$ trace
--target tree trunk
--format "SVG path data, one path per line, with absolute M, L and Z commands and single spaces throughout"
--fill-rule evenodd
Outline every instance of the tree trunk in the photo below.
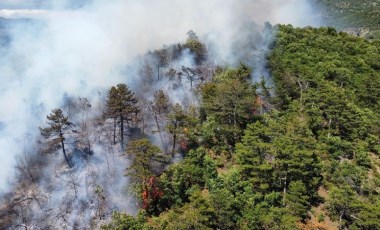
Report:
M 174 157 L 176 145 L 177 133 L 177 122 L 175 122 L 173 137 L 173 144 L 172 153 L 172 157 Z
M 284 182 L 283 197 L 283 202 L 285 206 L 286 200 L 287 186 L 287 172 L 285 175 Z
M 157 72 L 158 82 L 160 79 L 160 67 L 158 64 L 157 68 Z
M 342 212 L 341 213 L 339 217 L 339 229 L 341 229 L 341 224 L 344 213 L 344 211 Z
M 67 156 L 64 144 L 63 137 L 61 137 L 61 143 L 64 156 L 65 159 L 70 168 L 72 167 L 72 166 Z
M 161 132 L 161 128 L 159 124 L 158 118 L 158 114 L 156 113 L 154 113 L 156 125 L 157 127 L 157 131 L 159 134 L 162 147 L 162 148 L 165 152 L 165 154 L 167 154 L 167 150 L 164 145 L 164 142 L 163 137 Z
M 120 115 L 120 123 L 121 121 L 120 128 L 121 144 L 121 149 L 124 150 L 124 119 L 123 115 Z
M 116 118 L 114 118 L 114 122 L 113 137 L 113 141 L 115 145 L 116 143 Z

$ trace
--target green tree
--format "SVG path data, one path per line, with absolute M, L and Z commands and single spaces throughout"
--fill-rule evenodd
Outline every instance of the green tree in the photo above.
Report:
M 356 215 L 360 208 L 360 202 L 356 199 L 355 192 L 348 186 L 346 185 L 341 188 L 336 188 L 336 187 L 332 189 L 330 195 L 327 205 L 328 210 L 331 216 L 339 220 L 340 227 L 347 226 L 354 220 Z
M 168 117 L 168 122 L 166 128 L 168 132 L 172 135 L 172 141 L 173 141 L 171 153 L 173 158 L 176 150 L 176 144 L 178 140 L 179 135 L 183 133 L 185 127 L 188 119 L 188 117 L 180 104 L 176 103 L 173 107 L 171 111 L 169 112 Z
M 197 36 L 193 31 L 190 31 L 186 34 L 188 34 L 188 38 L 185 44 L 182 45 L 183 48 L 188 49 L 189 49 L 190 53 L 194 55 L 194 59 L 196 64 L 199 65 L 204 61 L 207 59 L 207 50 L 205 45 L 199 41 L 198 37 Z
M 127 169 L 127 175 L 132 177 L 133 181 L 138 184 L 141 183 L 144 185 L 148 184 L 149 180 L 152 176 L 157 176 L 157 173 L 155 172 L 154 163 L 167 163 L 167 158 L 162 155 L 160 148 L 152 144 L 149 139 L 145 138 L 143 139 L 135 140 L 130 142 L 127 147 L 126 153 L 131 160 L 132 160 L 130 165 Z
M 357 216 L 357 220 L 355 220 L 354 226 L 358 228 L 358 229 L 362 229 L 371 230 L 380 229 L 380 221 L 379 223 L 380 215 L 380 203 L 378 199 L 377 202 L 365 204 L 361 211 L 359 212 Z
M 267 192 L 271 190 L 274 183 L 273 172 L 273 161 L 275 158 L 275 148 L 272 143 L 275 136 L 275 125 L 271 119 L 263 119 L 263 121 L 258 121 L 248 126 L 242 139 L 242 143 L 238 143 L 236 149 L 236 158 L 241 170 L 242 175 L 254 185 L 255 190 L 263 192 Z
M 112 216 L 112 220 L 107 224 L 101 226 L 101 229 L 106 230 L 137 230 L 137 229 L 141 230 L 145 230 L 150 229 L 147 223 L 143 212 L 140 211 L 136 217 L 131 216 L 127 214 L 118 212 L 114 212 Z
M 250 78 L 251 70 L 246 66 L 242 65 L 235 69 L 229 69 L 214 77 L 214 81 L 202 85 L 201 90 L 202 100 L 201 109 L 205 119 L 203 120 L 215 119 L 217 126 L 217 130 L 219 130 L 221 135 L 215 135 L 219 138 L 218 142 L 227 146 L 231 153 L 236 143 L 240 140 L 242 133 L 246 126 L 253 118 L 254 102 L 256 96 L 255 87 L 251 85 Z
M 299 181 L 292 181 L 289 186 L 289 190 L 287 195 L 286 197 L 285 204 L 286 206 L 292 214 L 301 218 L 301 219 L 305 219 L 308 215 L 308 211 L 310 206 L 309 199 L 306 188 L 302 181 L 297 180 Z
M 206 149 L 202 148 L 197 148 L 199 149 L 189 151 L 184 160 L 179 163 L 171 165 L 160 177 L 160 182 L 161 180 L 164 196 L 163 194 L 161 206 L 163 210 L 169 207 L 182 205 L 184 203 L 189 201 L 190 190 L 191 191 L 193 187 L 206 188 L 206 183 L 217 176 L 217 167 L 215 162 L 208 154 Z
M 129 126 L 129 122 L 133 120 L 133 115 L 139 112 L 139 108 L 137 106 L 138 101 L 134 94 L 128 87 L 126 84 L 118 84 L 116 87 L 112 86 L 108 93 L 107 100 L 107 116 L 114 119 L 114 143 L 116 143 L 116 122 L 118 121 L 119 123 L 121 143 L 122 148 L 124 148 L 124 130 L 125 122 Z
M 73 125 L 68 119 L 68 117 L 65 117 L 62 110 L 60 109 L 53 109 L 51 114 L 47 116 L 49 126 L 45 128 L 39 128 L 40 130 L 41 135 L 48 141 L 49 149 L 55 150 L 62 149 L 63 154 L 66 161 L 70 168 L 72 165 L 67 155 L 65 145 L 65 138 L 67 134 L 71 131 L 72 131 Z
M 152 104 L 151 108 L 154 114 L 154 117 L 156 125 L 157 131 L 160 137 L 162 147 L 165 148 L 165 154 L 167 151 L 166 152 L 167 149 L 165 144 L 162 131 L 163 132 L 161 124 L 167 117 L 170 111 L 171 106 L 170 105 L 169 97 L 163 90 L 159 90 L 154 93 L 154 100 Z

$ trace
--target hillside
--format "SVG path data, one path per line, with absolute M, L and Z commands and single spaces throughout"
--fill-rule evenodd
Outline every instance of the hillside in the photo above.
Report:
M 355 38 L 331 28 L 294 28 L 290 26 L 279 26 L 269 64 L 274 80 L 275 91 L 263 81 L 255 85 L 252 92 L 248 82 L 250 70 L 244 66 L 233 69 L 222 69 L 207 83 L 200 85 L 201 101 L 199 115 L 191 119 L 193 123 L 184 123 L 187 132 L 183 134 L 188 145 L 183 162 L 172 165 L 157 178 L 152 191 L 160 191 L 157 196 L 152 196 L 136 218 L 115 214 L 112 222 L 103 229 L 125 228 L 152 229 L 327 229 L 378 229 L 380 213 L 379 206 L 380 179 L 378 158 L 380 149 L 379 136 L 379 87 L 380 79 L 379 64 L 380 56 L 378 44 L 369 42 L 361 38 Z
M 293 1 L 282 0 L 281 8 L 269 1 L 197 1 L 185 3 L 170 0 L 157 3 L 146 1 L 90 1 L 77 5 L 70 0 L 71 7 L 60 5 L 62 11 L 51 11 L 39 20 L 26 19 L 16 20 L 0 19 L 0 71 L 2 83 L 0 87 L 0 154 L 6 158 L 1 163 L 0 182 L 0 229 L 139 229 L 152 230 L 165 229 L 320 230 L 361 229 L 380 230 L 380 67 L 379 0 L 337 0 L 303 1 L 296 5 Z M 293 19 L 296 24 L 313 14 L 311 22 L 321 14 L 329 27 L 299 27 L 286 23 L 294 12 L 303 17 Z M 260 11 L 276 20 L 282 17 L 283 23 L 272 25 Z M 192 31 L 179 35 L 191 25 L 201 30 L 202 34 Z
M 380 0 L 364 0 L 360 1 L 352 0 L 320 0 L 315 3 L 323 10 L 325 19 L 328 24 L 347 31 L 353 34 L 357 34 L 371 39 L 375 38 L 376 39 L 380 39 L 380 21 L 379 17 L 380 13 Z

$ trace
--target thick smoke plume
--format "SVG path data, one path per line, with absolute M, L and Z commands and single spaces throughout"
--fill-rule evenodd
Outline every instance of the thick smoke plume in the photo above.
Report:
M 0 50 L 0 190 L 7 192 L 11 187 L 15 173 L 16 159 L 33 156 L 36 139 L 39 135 L 39 126 L 44 126 L 46 116 L 52 108 L 62 107 L 68 98 L 87 97 L 94 106 L 89 117 L 99 115 L 102 108 L 97 106 L 104 99 L 106 90 L 111 86 L 122 82 L 127 84 L 140 96 L 146 92 L 141 90 L 138 76 L 139 56 L 150 50 L 157 49 L 166 44 L 171 44 L 186 40 L 186 33 L 192 29 L 208 46 L 213 60 L 219 65 L 233 65 L 243 61 L 255 68 L 254 78 L 268 74 L 265 67 L 265 56 L 272 37 L 263 35 L 264 22 L 268 21 L 273 24 L 280 23 L 289 23 L 298 26 L 319 25 L 312 7 L 307 0 L 196 0 L 192 1 L 178 0 L 141 0 L 56 1 L 55 5 L 47 1 L 13 1 L 7 0 L 0 3 L 0 17 L 10 19 L 23 19 L 18 22 L 5 22 L 11 24 L 0 29 L 0 37 L 4 34 L 6 40 Z M 96 166 L 87 164 L 85 172 L 79 168 L 75 175 L 71 176 L 71 172 L 57 171 L 58 166 L 49 163 L 42 176 L 49 179 L 44 180 L 45 194 L 51 193 L 50 204 L 53 208 L 56 200 L 64 199 L 66 190 L 75 190 L 75 181 L 79 181 L 78 186 L 90 178 L 91 171 L 106 172 L 105 175 L 114 175 L 121 180 L 113 193 L 121 192 L 127 180 L 123 175 L 127 161 L 115 165 L 110 171 L 108 161 L 116 161 L 107 145 L 100 145 L 93 148 Z M 115 201 L 119 206 L 114 208 L 133 212 L 133 201 Z M 183 92 L 171 91 L 172 101 L 183 102 L 185 97 Z M 185 64 L 191 66 L 192 56 L 184 54 L 178 66 Z M 109 178 L 97 174 L 95 183 L 104 184 Z M 66 175 L 64 180 L 73 179 L 65 184 L 55 184 L 59 176 Z M 82 190 L 74 196 L 83 197 L 82 201 L 86 201 L 86 191 Z M 91 132 L 91 136 L 95 139 L 97 131 L 95 127 Z M 61 162 L 61 155 L 54 155 L 55 161 Z M 71 206 L 84 208 L 79 203 Z M 71 211 L 74 217 L 79 209 Z M 54 162 L 54 159 L 48 159 L 47 162 Z M 254 48 L 247 50 L 247 45 Z M 157 84 L 156 89 L 162 87 Z

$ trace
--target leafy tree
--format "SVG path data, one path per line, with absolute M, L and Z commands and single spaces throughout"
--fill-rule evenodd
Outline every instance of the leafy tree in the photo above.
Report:
M 124 148 L 124 126 L 126 122 L 129 128 L 129 122 L 133 120 L 133 115 L 139 112 L 139 108 L 137 106 L 138 101 L 134 94 L 128 87 L 126 84 L 118 84 L 116 87 L 112 86 L 108 93 L 107 100 L 107 116 L 114 119 L 114 143 L 116 143 L 116 121 L 119 121 L 121 144 L 122 148 Z
M 73 129 L 73 125 L 68 119 L 68 117 L 65 117 L 62 110 L 60 109 L 53 109 L 51 114 L 47 116 L 49 126 L 45 128 L 40 128 L 41 135 L 46 139 L 48 140 L 48 144 L 50 147 L 50 149 L 55 150 L 62 149 L 63 154 L 66 161 L 70 168 L 72 165 L 68 157 L 66 152 L 65 143 L 66 135 Z
M 215 211 L 215 218 L 214 220 L 216 229 L 237 229 L 237 221 L 239 212 L 238 211 L 238 205 L 237 201 L 234 196 L 226 187 L 222 189 L 214 190 L 210 193 L 210 200 L 211 204 Z

